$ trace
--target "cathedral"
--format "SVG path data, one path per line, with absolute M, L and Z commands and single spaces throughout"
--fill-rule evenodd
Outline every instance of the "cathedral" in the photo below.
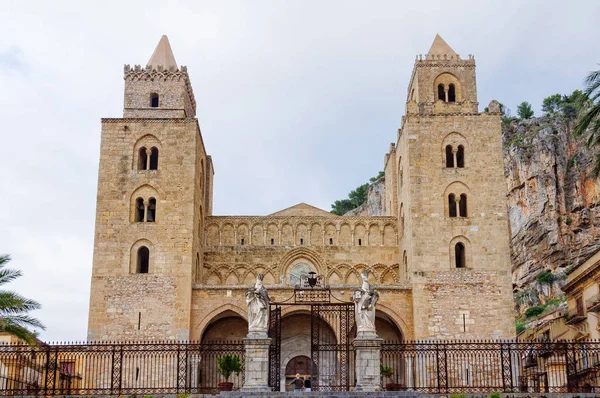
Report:
M 379 293 L 376 322 L 378 336 L 387 341 L 430 340 L 502 339 L 515 337 L 508 222 L 499 103 L 492 100 L 485 112 L 479 112 L 474 56 L 460 57 L 438 34 L 426 54 L 417 56 L 408 86 L 403 120 L 384 158 L 385 216 L 339 216 L 303 203 L 262 216 L 221 216 L 213 214 L 213 182 L 220 159 L 211 159 L 198 123 L 193 87 L 186 66 L 178 66 L 166 35 L 162 37 L 146 66 L 124 66 L 124 116 L 102 119 L 101 143 L 88 337 L 88 341 L 210 341 L 241 340 L 248 332 L 245 293 L 260 273 L 272 301 L 284 303 L 299 290 L 322 289 L 340 302 L 350 302 L 364 270 Z M 281 306 L 281 366 L 283 370 L 297 358 L 310 356 L 311 315 L 309 305 Z

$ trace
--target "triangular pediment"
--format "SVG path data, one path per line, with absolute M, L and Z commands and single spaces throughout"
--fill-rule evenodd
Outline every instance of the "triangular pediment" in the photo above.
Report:
M 300 203 L 293 206 L 279 211 L 274 213 L 270 214 L 270 216 L 282 216 L 286 217 L 297 216 L 332 216 L 332 214 L 326 211 L 313 206 L 309 205 L 305 203 Z

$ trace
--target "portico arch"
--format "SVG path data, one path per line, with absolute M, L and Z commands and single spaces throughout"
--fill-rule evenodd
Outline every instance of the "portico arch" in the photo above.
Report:
M 222 319 L 229 317 L 237 317 L 242 319 L 245 323 L 244 336 L 241 338 L 246 337 L 247 331 L 247 310 L 232 304 L 226 304 L 217 308 L 202 318 L 202 320 L 196 329 L 200 332 L 196 335 L 198 341 L 202 341 L 203 338 L 209 326 Z
M 376 322 L 378 318 L 379 319 L 388 322 L 389 326 L 396 329 L 396 333 L 399 333 L 403 340 L 410 340 L 413 338 L 410 330 L 404 319 L 400 314 L 390 307 L 378 301 L 376 309 Z M 379 333 L 379 329 L 377 329 L 378 333 Z
M 311 358 L 311 323 L 310 306 L 302 306 L 282 316 L 281 323 L 281 332 L 280 391 L 286 391 L 285 387 L 292 379 L 286 379 L 286 367 L 292 359 L 301 356 Z M 324 319 L 321 319 L 321 343 L 326 344 L 336 344 L 338 339 L 332 325 Z M 335 356 L 330 357 L 322 357 L 319 366 L 324 369 L 335 369 L 337 365 Z

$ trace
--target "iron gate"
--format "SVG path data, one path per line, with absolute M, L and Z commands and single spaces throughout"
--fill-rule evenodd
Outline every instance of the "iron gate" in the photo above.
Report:
M 354 319 L 354 303 L 328 303 L 326 304 L 311 304 L 311 334 L 312 386 L 314 391 L 348 391 L 354 384 L 354 351 L 352 345 L 352 340 L 355 336 Z
M 354 354 L 352 342 L 356 334 L 354 314 L 354 304 L 350 302 L 343 302 L 333 297 L 336 302 L 331 302 L 332 297 L 331 292 L 328 288 L 314 289 L 302 289 L 296 288 L 293 296 L 282 302 L 275 302 L 270 304 L 269 335 L 271 342 L 269 356 L 269 386 L 275 391 L 281 391 L 281 312 L 283 306 L 300 305 L 307 307 L 310 312 L 310 354 L 311 362 L 310 367 L 312 391 L 348 391 L 355 383 Z

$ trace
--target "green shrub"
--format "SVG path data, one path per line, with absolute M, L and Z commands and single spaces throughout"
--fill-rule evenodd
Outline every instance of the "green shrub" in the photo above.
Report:
M 449 398 L 466 398 L 464 394 L 453 394 L 449 396 L 451 397 Z
M 391 378 L 393 374 L 393 368 L 389 366 L 380 365 L 380 372 L 382 376 L 387 378 Z
M 222 374 L 227 382 L 232 373 L 234 373 L 238 376 L 241 371 L 241 367 L 242 369 L 240 358 L 236 355 L 226 355 L 222 356 L 217 356 L 217 372 Z
M 534 116 L 534 112 L 531 105 L 526 101 L 525 101 L 518 105 L 517 109 L 517 113 L 520 119 L 529 119 L 533 117 Z
M 536 279 L 539 283 L 544 284 L 552 284 L 555 280 L 556 279 L 553 273 L 549 270 L 545 270 L 538 274 L 536 278 Z
M 572 224 L 573 220 L 571 218 L 567 218 L 566 220 L 566 224 L 569 226 Z
M 501 398 L 501 396 L 499 392 L 498 392 L 491 394 L 489 398 Z
M 527 329 L 526 325 L 522 322 L 518 320 L 516 322 L 516 333 L 519 334 L 525 330 Z
M 542 304 L 542 306 L 537 306 L 526 309 L 525 316 L 529 318 L 532 317 L 536 317 L 540 315 L 544 312 L 545 308 Z

